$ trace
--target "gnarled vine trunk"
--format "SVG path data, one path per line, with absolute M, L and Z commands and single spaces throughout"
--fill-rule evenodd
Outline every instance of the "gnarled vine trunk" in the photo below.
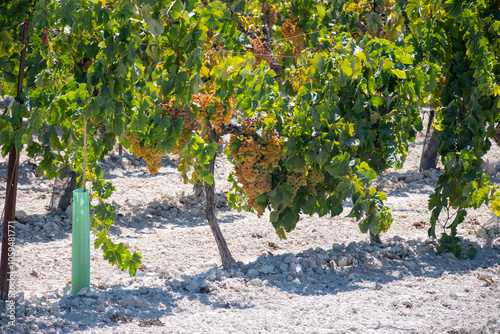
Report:
M 227 270 L 236 267 L 237 264 L 230 252 L 226 242 L 223 236 L 218 223 L 215 210 L 216 210 L 215 193 L 215 181 L 211 184 L 205 184 L 204 186 L 206 198 L 206 205 L 205 212 L 213 235 L 217 244 L 223 267 Z M 214 129 L 211 129 L 209 135 L 209 143 L 218 142 L 219 136 Z M 212 175 L 214 175 L 215 165 L 215 161 L 217 153 L 214 156 L 210 161 L 209 170 Z
M 420 172 L 424 170 L 434 169 L 437 167 L 438 159 L 438 138 L 439 132 L 432 124 L 435 114 L 435 110 L 431 109 L 429 115 L 428 125 L 422 151 L 422 154 L 420 162 Z

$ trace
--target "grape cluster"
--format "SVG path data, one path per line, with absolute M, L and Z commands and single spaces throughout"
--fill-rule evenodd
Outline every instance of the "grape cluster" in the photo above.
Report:
M 175 100 L 171 100 L 160 105 L 164 108 L 164 115 L 170 115 L 175 122 L 180 118 L 184 120 L 182 132 L 178 144 L 174 149 L 173 153 L 175 154 L 179 153 L 185 143 L 189 138 L 191 134 L 195 127 L 194 121 L 190 118 L 188 113 L 185 108 L 179 107 L 173 107 Z
M 302 28 L 298 26 L 293 25 L 291 19 L 286 19 L 283 23 L 281 30 L 285 39 L 289 40 L 293 44 L 294 48 L 294 52 L 295 56 L 299 56 L 304 49 L 305 49 L 305 45 L 304 32 Z
M 194 94 L 192 98 L 193 102 L 199 106 L 199 113 L 196 119 L 200 124 L 204 124 L 208 120 L 218 134 L 221 132 L 221 128 L 223 124 L 228 124 L 233 114 L 234 110 L 234 105 L 232 101 L 229 101 L 230 107 L 228 108 L 223 104 L 217 100 L 213 94 L 205 94 L 197 93 L 199 94 Z M 212 103 L 214 113 L 209 114 L 209 107 Z
M 83 58 L 78 60 L 76 64 L 82 72 L 86 74 L 88 71 L 88 70 L 92 64 L 92 60 L 89 58 L 85 57 Z
M 262 5 L 262 10 L 264 22 L 267 22 L 267 25 L 270 27 L 274 26 L 277 22 L 277 9 L 273 6 L 269 6 L 265 1 L 263 7 Z
M 129 132 L 125 132 L 125 137 L 129 142 L 133 151 L 135 156 L 141 157 L 146 161 L 148 170 L 152 175 L 156 174 L 161 166 L 160 164 L 164 154 L 164 152 L 155 153 L 155 147 L 147 145 L 145 145 L 139 140 L 135 134 Z
M 250 41 L 252 45 L 252 47 L 250 51 L 252 52 L 256 60 L 256 64 L 260 64 L 262 61 L 266 61 L 269 65 L 271 63 L 273 58 L 271 50 L 267 47 L 267 46 L 264 40 L 264 42 L 260 39 L 256 37 L 257 38 L 249 38 Z
M 320 171 L 313 168 L 309 166 L 305 166 L 300 169 L 289 171 L 286 178 L 287 183 L 294 188 L 294 197 L 297 193 L 301 187 L 306 187 L 307 193 L 313 196 L 317 195 L 317 188 L 318 184 L 324 181 L 324 174 Z
M 300 188 L 307 185 L 307 180 L 308 170 L 309 166 L 305 166 L 301 168 L 296 170 L 289 171 L 286 178 L 286 182 L 294 188 L 294 196 Z
M 243 191 L 248 199 L 248 205 L 256 209 L 259 217 L 263 214 L 265 208 L 257 204 L 255 200 L 258 196 L 265 194 L 272 190 L 272 175 L 273 169 L 276 169 L 282 156 L 282 140 L 278 137 L 274 131 L 261 135 L 256 132 L 258 121 L 254 120 L 243 122 L 244 129 L 243 138 L 232 135 L 229 143 L 230 147 L 237 147 L 236 142 L 240 144 L 236 152 L 232 157 L 233 161 L 235 165 L 234 172 L 242 186 Z
M 322 182 L 324 181 L 324 174 L 320 171 L 314 169 L 310 171 L 309 172 L 307 176 L 307 190 L 308 194 L 315 195 L 316 195 L 317 191 L 317 185 Z

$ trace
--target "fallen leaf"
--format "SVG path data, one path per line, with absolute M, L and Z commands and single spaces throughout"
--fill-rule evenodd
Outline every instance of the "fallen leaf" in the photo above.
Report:
M 417 228 L 421 228 L 425 227 L 425 222 L 421 221 L 419 222 L 414 222 L 412 225 L 412 226 Z

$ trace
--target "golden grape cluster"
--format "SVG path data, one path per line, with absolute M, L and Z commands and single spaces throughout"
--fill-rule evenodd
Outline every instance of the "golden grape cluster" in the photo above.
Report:
M 271 50 L 267 47 L 266 43 L 264 42 L 260 39 L 256 37 L 252 38 L 248 37 L 252 45 L 251 51 L 254 56 L 256 60 L 256 64 L 260 64 L 262 61 L 266 61 L 269 65 L 271 63 L 273 58 Z
M 299 56 L 306 46 L 305 44 L 304 33 L 303 29 L 301 27 L 293 25 L 291 19 L 286 19 L 283 23 L 281 30 L 285 39 L 289 40 L 293 44 L 294 48 L 294 52 L 295 56 Z
M 260 206 L 254 201 L 257 197 L 272 190 L 272 175 L 273 169 L 277 168 L 282 155 L 282 140 L 278 137 L 274 131 L 268 133 L 263 136 L 256 135 L 256 125 L 257 121 L 251 120 L 243 123 L 244 129 L 244 140 L 231 134 L 230 147 L 238 141 L 240 145 L 233 158 L 235 165 L 234 172 L 242 186 L 242 188 L 248 199 L 248 205 L 256 209 L 259 217 L 263 214 L 265 207 Z
M 196 127 L 193 121 L 189 116 L 189 115 L 185 108 L 181 107 L 173 107 L 175 100 L 171 100 L 167 102 L 160 105 L 164 108 L 164 115 L 170 115 L 175 122 L 180 118 L 184 120 L 182 132 L 179 140 L 179 144 L 175 147 L 173 153 L 175 154 L 179 153 L 185 143 L 189 138 L 193 129 Z
M 129 142 L 131 146 L 135 156 L 141 157 L 146 161 L 148 170 L 152 175 L 156 174 L 161 166 L 161 162 L 164 152 L 155 153 L 155 147 L 147 145 L 145 145 L 139 140 L 135 134 L 129 132 L 125 132 L 125 137 Z
M 216 97 L 212 94 L 203 94 L 199 93 L 192 96 L 192 101 L 199 106 L 199 113 L 196 119 L 200 124 L 204 124 L 208 120 L 218 134 L 222 130 L 221 128 L 223 124 L 228 124 L 233 114 L 234 110 L 234 105 L 231 100 L 229 101 L 230 107 L 229 109 L 216 99 Z M 212 103 L 215 113 L 209 115 L 209 107 Z

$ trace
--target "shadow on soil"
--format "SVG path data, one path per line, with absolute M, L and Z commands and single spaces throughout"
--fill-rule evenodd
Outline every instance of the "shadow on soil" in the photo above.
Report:
M 116 326 L 130 322 L 140 326 L 162 329 L 163 324 L 160 319 L 185 310 L 183 299 L 195 300 L 214 309 L 240 310 L 255 307 L 253 300 L 239 298 L 242 289 L 259 289 L 263 287 L 278 289 L 285 293 L 303 296 L 317 296 L 339 294 L 361 289 L 370 290 L 379 290 L 389 283 L 415 276 L 416 285 L 423 280 L 440 278 L 444 273 L 453 274 L 466 274 L 481 268 L 488 268 L 500 262 L 500 250 L 473 244 L 478 250 L 476 258 L 470 261 L 453 259 L 436 255 L 432 244 L 414 240 L 399 242 L 392 242 L 380 245 L 371 245 L 366 242 L 337 247 L 336 250 L 319 248 L 311 249 L 295 254 L 289 253 L 277 255 L 265 254 L 260 256 L 254 261 L 229 271 L 213 268 L 199 274 L 182 276 L 165 280 L 165 287 L 152 287 L 142 286 L 137 289 L 127 289 L 122 286 L 108 286 L 105 293 L 106 307 L 105 311 L 99 312 L 82 304 L 92 299 L 74 295 L 66 298 L 60 313 L 52 313 L 60 323 L 79 324 L 79 330 L 102 329 Z M 136 296 L 147 301 L 150 306 L 130 307 L 123 308 L 120 304 L 124 298 Z M 326 259 L 349 257 L 358 259 L 358 265 L 341 267 Z M 41 329 L 45 326 L 43 320 L 35 320 L 25 323 L 29 325 L 35 322 Z M 380 255 L 376 267 L 369 260 L 371 255 Z M 410 249 L 422 248 L 416 257 Z M 296 274 L 298 265 L 302 268 L 296 276 L 289 273 L 293 270 Z M 64 326 L 63 333 L 72 331 Z M 478 277 L 478 284 L 483 284 Z M 88 326 L 91 322 L 96 325 Z M 72 302 L 80 298 L 77 303 Z
M 125 214 L 121 214 L 118 207 L 117 221 L 110 228 L 111 235 L 118 236 L 122 235 L 122 228 L 134 229 L 135 233 L 140 234 L 151 233 L 144 231 L 152 229 L 179 228 L 190 228 L 209 225 L 205 216 L 204 197 L 198 198 L 193 195 L 175 196 L 176 203 L 159 206 L 158 202 L 152 201 L 133 210 L 127 209 Z M 66 214 L 59 211 L 48 211 L 47 214 L 39 214 L 27 215 L 16 222 L 16 244 L 21 245 L 28 243 L 45 243 L 68 238 L 72 232 L 72 221 Z M 232 223 L 244 217 L 228 207 L 225 193 L 216 193 L 217 209 L 218 214 L 217 219 L 220 224 Z M 3 233 L 0 228 L 0 238 Z

